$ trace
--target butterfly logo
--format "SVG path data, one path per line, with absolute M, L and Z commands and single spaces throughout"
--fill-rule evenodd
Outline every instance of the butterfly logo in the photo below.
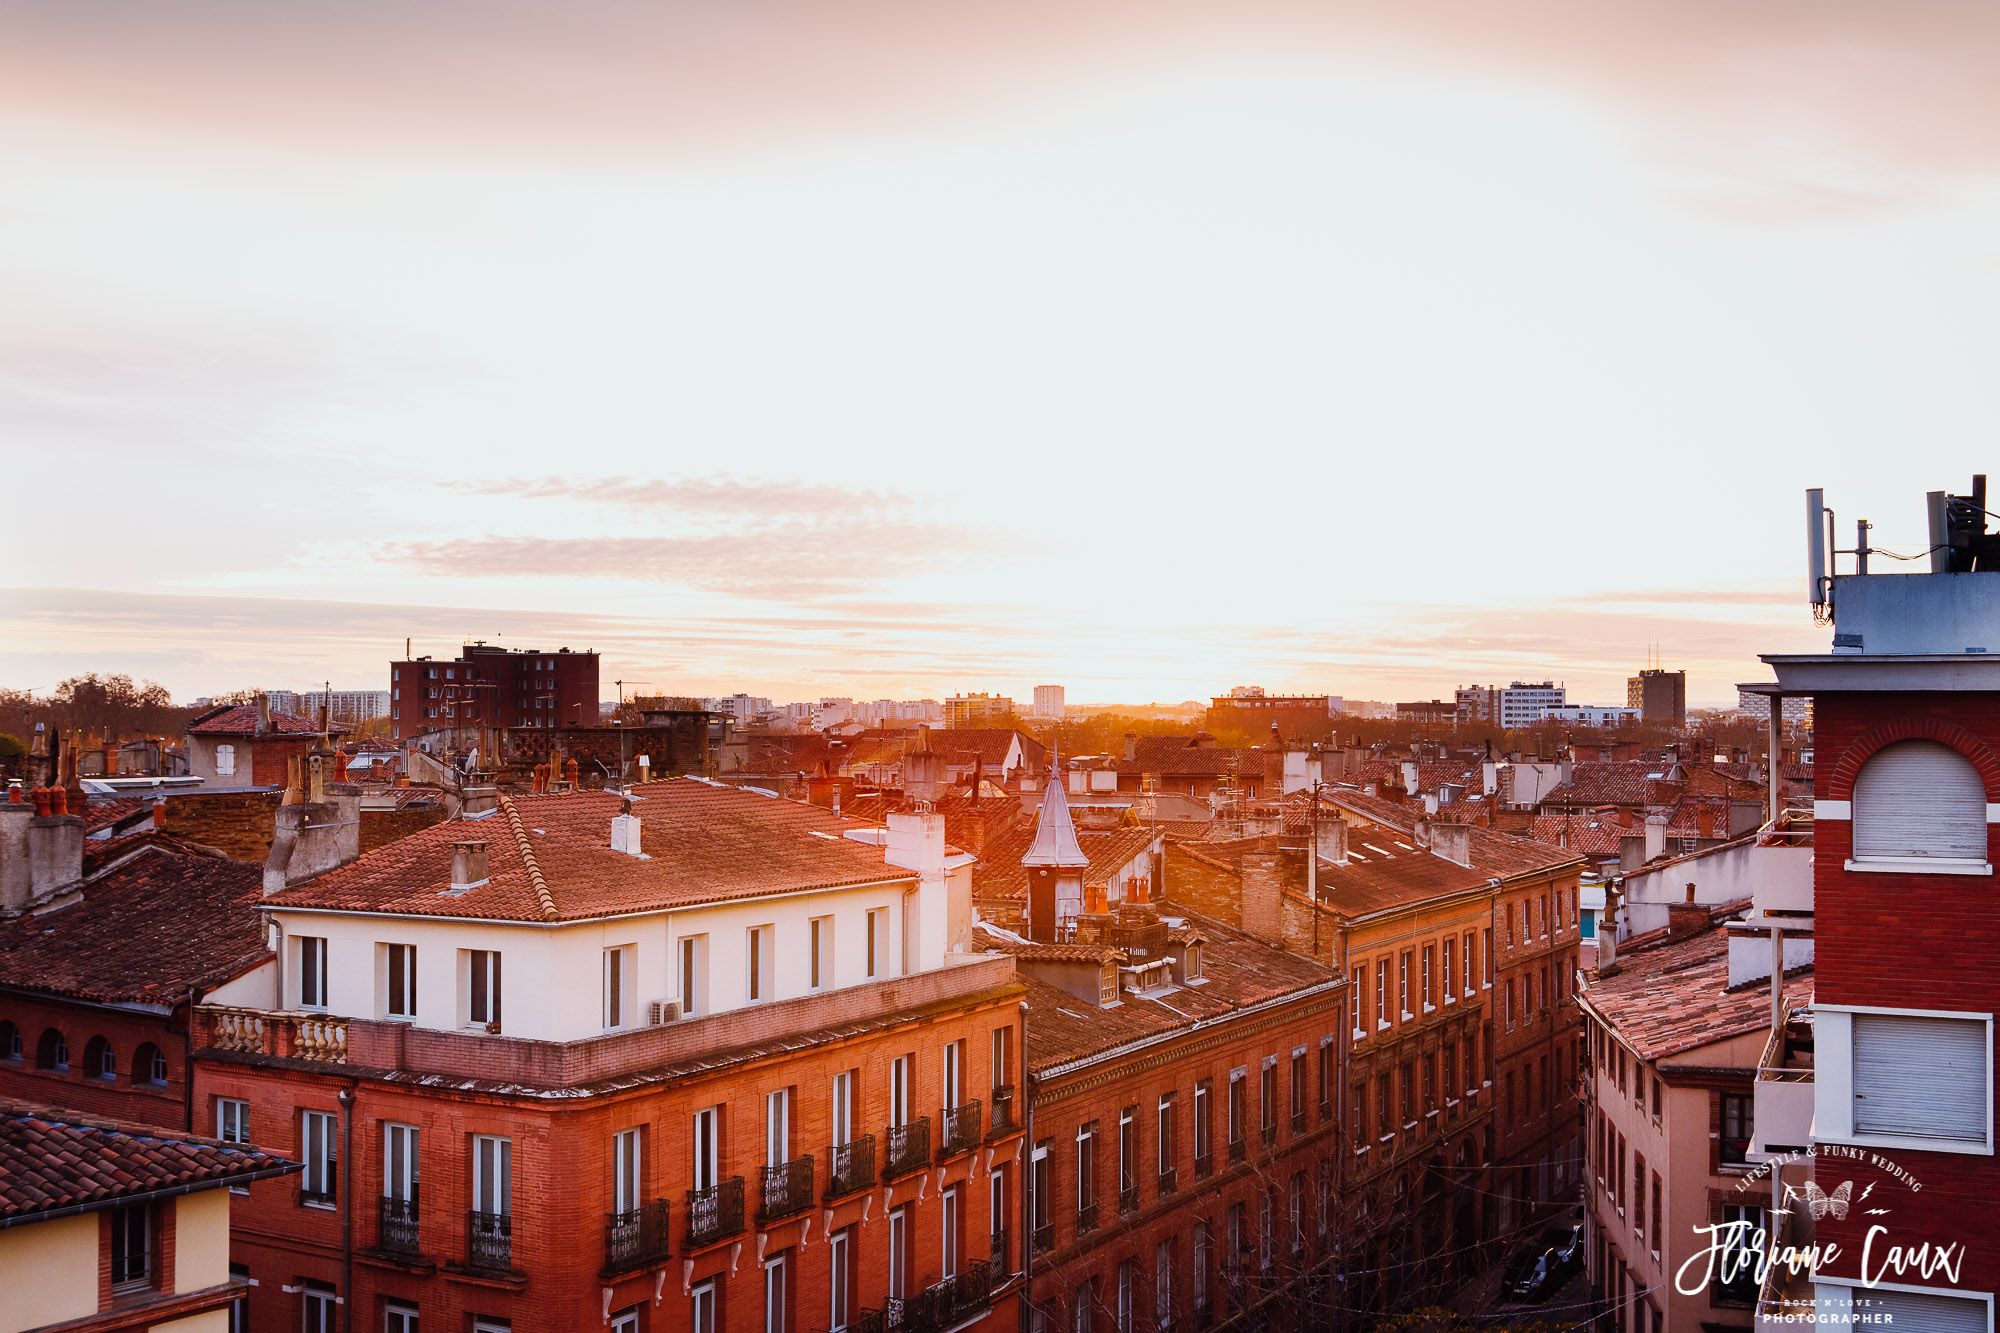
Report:
M 1853 1180 L 1847 1180 L 1829 1194 L 1813 1182 L 1807 1182 L 1802 1189 L 1794 1192 L 1805 1199 L 1815 1220 L 1830 1214 L 1837 1220 L 1844 1220 L 1849 1212 L 1853 1191 Z

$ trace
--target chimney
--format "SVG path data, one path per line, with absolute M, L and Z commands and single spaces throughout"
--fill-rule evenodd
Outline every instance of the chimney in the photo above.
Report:
M 1414 796 L 1419 793 L 1420 781 L 1420 771 L 1416 760 L 1402 760 L 1400 767 L 1403 786 L 1406 796 Z
M 487 845 L 482 839 L 454 842 L 450 888 L 453 893 L 463 893 L 486 882 L 489 878 L 489 867 Z
M 1622 832 L 1619 838 L 1619 868 L 1621 873 L 1629 873 L 1638 869 L 1644 864 L 1646 859 L 1644 851 L 1645 839 L 1644 834 L 1637 832 Z
M 276 816 L 276 830 L 263 871 L 263 894 L 269 896 L 355 861 L 360 853 L 359 829 L 361 794 L 359 786 L 345 783 L 324 784 L 324 801 L 303 801 L 279 806 Z
M 1667 820 L 1666 815 L 1649 815 L 1645 821 L 1644 840 L 1645 859 L 1649 862 L 1665 853 L 1665 832 Z
M 102 746 L 102 767 L 104 776 L 110 777 L 118 775 L 120 754 L 119 747 L 115 742 L 107 739 Z
M 632 813 L 630 798 L 622 799 L 620 813 L 611 820 L 610 845 L 613 850 L 623 852 L 632 857 L 643 857 L 641 819 Z
M 1334 817 L 1329 819 L 1323 819 L 1319 826 L 1319 849 L 1322 856 L 1337 866 L 1348 865 L 1348 842 L 1349 826 L 1344 818 Z
M 60 788 L 41 788 L 29 793 L 34 803 L 10 800 L 0 806 L 0 917 L 16 915 L 42 905 L 77 887 L 82 880 L 83 822 L 80 816 L 61 812 L 67 803 L 67 793 Z
M 1606 903 L 1597 924 L 1595 956 L 1595 966 L 1599 975 L 1608 976 L 1616 973 L 1618 962 L 1617 953 L 1619 909 L 1622 896 L 1622 883 L 1606 882 Z
M 1563 746 L 1559 752 L 1558 765 L 1559 785 L 1566 785 L 1572 781 L 1574 768 L 1573 749 L 1568 746 Z
M 1489 754 L 1482 764 L 1482 789 L 1484 797 L 1491 798 L 1497 796 L 1499 787 L 1497 762 Z
M 884 863 L 915 872 L 918 884 L 914 901 L 906 898 L 906 913 L 914 911 L 909 933 L 916 943 L 916 957 L 911 960 L 912 970 L 928 971 L 943 966 L 946 950 L 969 941 L 972 918 L 969 875 L 952 875 L 947 863 L 951 850 L 946 841 L 944 816 L 934 812 L 890 814 L 884 853 Z
M 1136 762 L 1137 737 L 1134 733 L 1128 732 L 1123 734 L 1123 756 L 1126 763 Z
M 257 714 L 256 733 L 260 736 L 269 732 L 271 728 L 271 709 L 268 695 L 260 691 L 253 696 Z
M 1282 888 L 1277 854 L 1271 852 L 1245 852 L 1242 858 L 1240 871 L 1241 885 L 1239 908 L 1242 930 L 1275 947 L 1282 947 L 1284 942 Z
M 1430 830 L 1430 850 L 1435 854 L 1462 867 L 1471 868 L 1471 826 L 1457 823 L 1433 823 Z
M 1713 922 L 1707 909 L 1695 903 L 1697 884 L 1690 882 L 1685 885 L 1685 901 L 1669 904 L 1669 939 L 1681 939 L 1708 929 Z

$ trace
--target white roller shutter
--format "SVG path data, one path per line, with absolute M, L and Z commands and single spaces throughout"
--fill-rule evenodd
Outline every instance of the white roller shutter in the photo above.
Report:
M 1961 753 L 1935 741 L 1911 740 L 1887 745 L 1868 759 L 1857 776 L 1853 793 L 1854 858 L 1940 858 L 1985 861 L 1987 854 L 1985 787 L 1975 767 Z
M 1852 1016 L 1853 1068 L 1853 1130 L 1858 1134 L 1941 1138 L 1956 1141 L 1982 1142 L 1986 1139 L 1988 1086 L 1986 1021 L 1857 1013 Z
M 1869 1290 L 1855 1288 L 1854 1293 L 1857 1304 L 1856 1314 L 1873 1322 L 1880 1322 L 1900 1333 L 1989 1333 L 1989 1310 L 1986 1300 L 1933 1295 L 1876 1288 Z

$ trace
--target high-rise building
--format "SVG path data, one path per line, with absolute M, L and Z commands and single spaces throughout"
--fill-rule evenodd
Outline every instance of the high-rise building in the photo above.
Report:
M 1648 668 L 1628 679 L 1627 707 L 1639 709 L 1642 722 L 1679 726 L 1686 721 L 1686 671 L 1667 671 L 1663 669 Z
M 1015 705 L 1011 697 L 984 693 L 949 696 L 945 702 L 945 725 L 949 729 L 990 727 L 1010 725 L 1015 716 Z
M 365 721 L 389 715 L 390 691 L 381 690 L 305 691 L 295 696 L 299 703 L 298 711 L 309 717 L 316 717 L 323 703 L 327 706 L 329 717 L 349 721 Z
M 1065 713 L 1065 688 L 1060 685 L 1039 685 L 1034 688 L 1033 716 L 1038 719 L 1051 720 L 1061 720 Z
M 460 726 L 544 728 L 598 724 L 599 656 L 593 652 L 510 650 L 478 642 L 466 644 L 457 659 L 437 661 L 427 656 L 391 662 L 390 718 L 392 740 L 407 740 L 425 732 Z

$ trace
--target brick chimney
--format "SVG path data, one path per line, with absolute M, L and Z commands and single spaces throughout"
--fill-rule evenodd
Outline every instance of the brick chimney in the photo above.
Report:
M 1245 852 L 1240 865 L 1241 887 L 1239 901 L 1240 923 L 1243 930 L 1268 944 L 1279 947 L 1284 944 L 1282 882 L 1276 852 Z
M 23 794 L 33 800 L 11 800 L 0 804 L 0 917 L 14 916 L 47 903 L 81 884 L 84 822 L 79 815 L 58 812 L 58 801 L 67 809 L 67 793 L 61 788 L 42 788 Z
M 269 696 L 259 690 L 254 697 L 256 712 L 256 734 L 260 736 L 271 731 L 271 711 Z
M 1685 887 L 1685 901 L 1669 904 L 1669 939 L 1681 939 L 1701 932 L 1712 926 L 1712 919 L 1707 909 L 1696 903 L 1697 885 L 1690 881 Z
M 453 893 L 463 893 L 489 880 L 489 864 L 487 844 L 481 839 L 454 842 L 450 888 Z
M 277 809 L 275 834 L 264 866 L 263 893 L 268 896 L 354 861 L 359 855 L 360 787 L 346 783 L 325 783 L 321 801 L 303 801 L 282 805 Z

